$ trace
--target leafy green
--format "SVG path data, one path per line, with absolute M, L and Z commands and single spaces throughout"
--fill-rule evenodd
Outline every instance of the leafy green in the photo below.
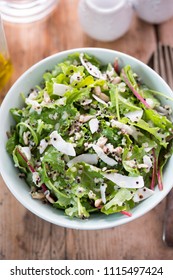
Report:
M 72 218 L 88 219 L 92 212 L 103 213 L 107 215 L 130 211 L 137 203 L 134 198 L 138 188 L 132 189 L 131 184 L 138 182 L 136 178 L 140 178 L 140 187 L 153 188 L 156 181 L 161 189 L 163 184 L 161 180 L 163 168 L 173 153 L 173 125 L 168 113 L 166 116 L 159 113 L 159 108 L 164 109 L 158 97 L 166 94 L 157 92 L 147 87 L 129 65 L 125 65 L 121 70 L 118 76 L 112 64 L 104 65 L 93 56 L 88 53 L 83 54 L 83 60 L 80 53 L 73 53 L 52 69 L 48 69 L 43 75 L 43 81 L 28 93 L 27 98 L 21 93 L 23 107 L 9 109 L 15 124 L 8 133 L 8 139 L 6 145 L 7 152 L 12 156 L 14 164 L 24 175 L 26 181 L 30 188 L 42 192 L 45 199 L 51 203 L 53 207 L 64 211 L 66 215 Z M 125 180 L 127 188 L 117 187 L 117 181 L 109 177 Z M 76 156 L 81 156 L 81 162 L 69 164 Z M 58 87 L 63 90 L 59 94 Z M 93 149 L 94 145 L 98 146 L 98 149 Z M 112 160 L 116 165 L 112 166 Z
M 63 173 L 65 170 L 65 163 L 63 159 L 62 161 L 62 154 L 55 149 L 54 147 L 50 146 L 46 151 L 44 154 L 43 158 L 42 159 L 42 163 L 46 163 L 50 165 L 52 169 L 57 171 L 58 172 L 63 174 Z
M 10 138 L 8 140 L 6 144 L 6 149 L 9 154 L 13 154 L 12 153 L 18 143 L 18 136 L 16 132 L 14 132 Z
M 129 189 L 120 189 L 111 200 L 107 203 L 106 203 L 102 209 L 102 213 L 103 211 L 106 214 L 111 212 L 106 212 L 111 210 L 114 214 L 114 212 L 118 212 L 117 210 L 121 211 L 126 209 L 125 205 L 122 204 L 125 202 L 131 200 L 133 196 L 133 192 L 128 190 Z M 111 209 L 112 207 L 113 209 Z

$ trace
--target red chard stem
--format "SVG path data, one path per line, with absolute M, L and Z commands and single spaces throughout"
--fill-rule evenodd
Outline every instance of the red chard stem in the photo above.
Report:
M 135 96 L 136 96 L 139 101 L 145 105 L 145 107 L 149 109 L 150 107 L 149 105 L 145 100 L 135 89 L 130 82 L 126 74 L 125 73 L 124 68 L 122 71 L 122 75 L 126 84 L 131 90 Z

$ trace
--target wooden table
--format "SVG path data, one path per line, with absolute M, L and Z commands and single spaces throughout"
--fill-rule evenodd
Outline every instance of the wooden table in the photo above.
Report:
M 2 179 L 0 179 L 0 259 L 98 259 L 157 259 L 173 259 L 173 249 L 166 247 L 162 240 L 162 229 L 164 217 L 165 200 L 147 214 L 131 223 L 114 228 L 105 230 L 85 231 L 67 229 L 53 225 L 40 219 L 23 207 L 10 193 Z M 157 26 L 152 25 L 140 20 L 135 16 L 127 34 L 121 38 L 111 43 L 105 43 L 93 40 L 86 35 L 83 31 L 78 20 L 77 13 L 78 0 L 63 0 L 51 16 L 43 21 L 31 24 L 21 25 L 5 23 L 5 29 L 7 36 L 9 48 L 14 67 L 14 73 L 10 81 L 0 94 L 1 102 L 9 88 L 22 73 L 33 64 L 45 57 L 60 51 L 72 48 L 83 47 L 103 47 L 121 51 L 136 57 L 146 63 L 160 40 L 163 43 L 173 45 L 173 38 L 172 34 L 173 26 L 173 19 Z

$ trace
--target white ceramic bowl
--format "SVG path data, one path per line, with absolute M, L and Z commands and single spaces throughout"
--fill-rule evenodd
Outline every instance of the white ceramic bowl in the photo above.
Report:
M 140 75 L 145 83 L 151 88 L 165 93 L 166 95 L 171 96 L 172 92 L 168 85 L 164 82 L 162 78 L 150 68 L 138 60 L 130 56 L 116 51 L 98 48 L 85 48 L 81 49 L 75 49 L 58 53 L 39 62 L 26 71 L 15 83 L 9 91 L 4 100 L 1 106 L 0 111 L 1 128 L 0 131 L 0 168 L 1 174 L 7 186 L 20 203 L 29 210 L 41 218 L 54 224 L 65 227 L 77 229 L 89 230 L 110 228 L 127 223 L 141 216 L 146 213 L 154 207 L 165 197 L 172 187 L 172 175 L 173 157 L 171 157 L 164 170 L 163 180 L 164 186 L 163 191 L 160 191 L 156 188 L 155 194 L 142 202 L 132 210 L 132 218 L 121 214 L 114 214 L 107 216 L 103 214 L 92 214 L 90 218 L 87 220 L 72 219 L 66 216 L 63 211 L 55 209 L 53 207 L 43 204 L 39 201 L 31 198 L 29 192 L 29 188 L 24 181 L 19 178 L 17 169 L 15 168 L 11 158 L 7 153 L 5 147 L 7 139 L 6 132 L 9 131 L 10 127 L 13 123 L 12 117 L 11 117 L 9 112 L 10 108 L 22 106 L 22 101 L 19 93 L 23 92 L 26 96 L 29 90 L 42 81 L 42 74 L 48 69 L 52 69 L 54 65 L 60 62 L 67 57 L 68 54 L 79 51 L 89 53 L 95 56 L 104 63 L 113 62 L 116 56 L 118 57 L 121 65 L 130 64 L 135 71 Z M 168 103 L 168 101 L 163 98 L 161 100 L 163 104 Z M 169 100 L 169 105 L 173 108 L 173 104 Z

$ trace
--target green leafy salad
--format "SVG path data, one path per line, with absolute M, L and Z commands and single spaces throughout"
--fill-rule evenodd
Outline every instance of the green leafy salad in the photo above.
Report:
M 172 153 L 173 125 L 171 121 L 171 108 L 167 105 L 163 106 L 157 97 L 164 94 L 148 88 L 134 71 L 129 64 L 120 69 L 118 59 L 107 65 L 102 65 L 96 58 L 85 53 L 75 53 L 68 56 L 66 60 L 55 66 L 53 70 L 46 72 L 43 77 L 44 82 L 30 91 L 27 97 L 22 94 L 25 104 L 23 108 L 12 108 L 10 111 L 16 123 L 8 134 L 6 149 L 13 159 L 15 165 L 19 170 L 19 176 L 25 180 L 29 186 L 31 195 L 35 199 L 39 199 L 50 204 L 54 207 L 64 211 L 67 216 L 85 219 L 89 217 L 92 212 L 100 212 L 107 215 L 119 212 L 128 216 L 132 215 L 130 210 L 141 201 L 154 194 L 156 184 L 161 191 L 163 189 L 162 178 L 162 171 L 165 164 Z

